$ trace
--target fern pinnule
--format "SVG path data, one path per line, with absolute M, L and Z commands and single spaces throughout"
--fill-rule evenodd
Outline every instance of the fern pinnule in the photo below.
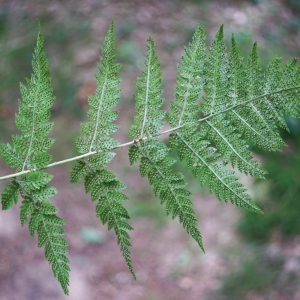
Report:
M 162 74 L 159 70 L 160 63 L 158 62 L 158 58 L 155 52 L 155 46 L 153 38 L 149 37 L 147 44 L 147 48 L 145 68 L 142 72 L 142 77 L 138 78 L 136 86 L 138 91 L 135 96 L 136 104 L 136 114 L 133 124 L 130 129 L 130 136 L 137 142 L 129 148 L 129 155 L 130 163 L 132 164 L 139 160 L 140 162 L 140 170 L 141 176 L 148 176 L 150 184 L 153 185 L 155 196 L 159 197 L 162 204 L 166 203 L 166 207 L 167 215 L 171 214 L 173 219 L 178 216 L 180 222 L 188 233 L 192 236 L 204 252 L 201 234 L 197 227 L 197 222 L 190 198 L 191 194 L 185 187 L 187 183 L 184 181 L 184 177 L 181 173 L 172 171 L 171 167 L 176 161 L 168 157 L 169 151 L 168 147 L 160 140 L 154 137 L 163 125 L 162 119 L 165 113 L 160 108 L 163 102 L 161 94 L 160 86 L 162 82 L 161 75 Z M 147 137 L 147 141 L 139 140 L 145 136 Z
M 16 125 L 23 135 L 12 135 L 13 147 L 7 144 L 0 143 L 0 152 L 5 160 L 11 167 L 15 168 L 19 171 L 38 169 L 45 167 L 51 160 L 51 156 L 45 152 L 53 145 L 54 139 L 46 138 L 53 126 L 53 122 L 49 122 L 50 114 L 50 110 L 56 98 L 52 96 L 51 79 L 49 73 L 48 62 L 44 51 L 43 44 L 44 39 L 39 31 L 37 39 L 37 44 L 34 51 L 32 65 L 33 72 L 30 79 L 26 79 L 28 89 L 21 82 L 20 86 L 22 101 L 19 101 L 19 114 L 16 115 Z
M 20 209 L 20 218 L 22 227 L 26 222 L 30 216 L 29 228 L 31 237 L 36 229 L 38 233 L 38 247 L 45 245 L 45 256 L 51 265 L 54 276 L 57 277 L 65 294 L 68 294 L 69 276 L 69 261 L 65 255 L 68 253 L 67 248 L 68 244 L 62 237 L 65 233 L 61 226 L 65 224 L 64 220 L 56 216 L 57 211 L 56 207 L 46 200 L 57 194 L 57 190 L 47 184 L 53 179 L 52 175 L 40 170 L 48 165 L 51 160 L 51 156 L 47 152 L 55 140 L 46 137 L 50 132 L 53 126 L 53 122 L 49 122 L 50 116 L 50 111 L 55 99 L 52 95 L 51 80 L 49 72 L 48 63 L 43 45 L 44 40 L 42 35 L 39 31 L 37 39 L 37 44 L 35 48 L 32 63 L 33 72 L 30 79 L 26 79 L 28 87 L 27 89 L 22 83 L 20 85 L 22 101 L 19 101 L 19 114 L 16 115 L 16 124 L 22 134 L 12 136 L 13 142 L 13 147 L 8 144 L 0 144 L 0 152 L 5 160 L 10 166 L 23 171 L 30 170 L 30 173 L 22 174 L 19 179 L 14 179 L 6 186 L 1 197 L 2 209 L 9 209 L 13 204 L 17 204 L 19 193 L 23 199 Z
M 113 158 L 116 154 L 109 151 L 119 145 L 118 141 L 109 136 L 118 130 L 118 125 L 111 123 L 118 117 L 118 112 L 110 109 L 118 104 L 120 96 L 120 90 L 119 86 L 121 81 L 118 76 L 122 64 L 116 63 L 114 27 L 114 22 L 112 21 L 103 45 L 102 52 L 102 56 L 98 65 L 99 74 L 95 74 L 97 85 L 95 95 L 90 95 L 88 103 L 90 108 L 88 112 L 88 121 L 81 124 L 82 137 L 77 138 L 76 143 L 77 150 L 81 153 L 88 153 L 96 151 L 97 153 L 92 155 L 86 160 L 82 159 L 77 161 L 73 164 L 70 179 L 72 183 L 79 182 L 83 177 L 86 193 L 91 192 L 92 201 L 97 201 L 96 210 L 96 214 L 104 224 L 108 223 L 108 229 L 114 229 L 123 256 L 132 275 L 136 279 L 131 260 L 131 254 L 128 247 L 131 245 L 129 241 L 130 237 L 127 231 L 133 229 L 125 220 L 130 219 L 128 212 L 121 203 L 129 198 L 119 190 L 126 188 L 124 184 L 118 181 L 115 175 L 105 169 L 107 165 Z
M 20 186 L 17 180 L 13 179 L 8 183 L 2 193 L 1 198 L 2 210 L 6 210 L 12 207 L 13 205 L 18 203 L 18 198 L 20 190 Z

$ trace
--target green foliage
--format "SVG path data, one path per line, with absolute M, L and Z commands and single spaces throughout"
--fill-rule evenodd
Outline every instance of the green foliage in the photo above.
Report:
M 182 59 L 182 66 L 177 67 L 179 72 L 175 93 L 175 101 L 171 103 L 171 112 L 167 115 L 167 119 L 171 126 L 176 127 L 188 122 L 188 125 L 175 131 L 170 135 L 169 142 L 171 148 L 178 151 L 180 159 L 186 159 L 189 167 L 195 176 L 200 178 L 201 185 L 208 184 L 210 192 L 214 191 L 219 200 L 230 201 L 235 204 L 257 212 L 261 212 L 249 195 L 245 193 L 246 189 L 239 183 L 234 170 L 225 169 L 226 164 L 231 161 L 233 167 L 237 164 L 240 171 L 253 175 L 255 170 L 260 170 L 258 162 L 254 161 L 244 142 L 239 140 L 240 136 L 225 114 L 221 114 L 227 107 L 236 105 L 239 100 L 239 96 L 234 97 L 231 104 L 229 96 L 232 92 L 241 96 L 246 93 L 241 86 L 236 85 L 233 92 L 227 87 L 230 76 L 230 69 L 224 60 L 225 56 L 225 44 L 223 40 L 223 26 L 218 32 L 211 46 L 207 61 L 205 61 L 205 38 L 204 29 L 198 28 L 189 47 L 185 49 L 186 54 Z M 199 131 L 197 122 L 192 122 L 197 119 L 199 106 L 195 104 L 198 100 L 203 89 L 205 95 L 200 106 L 205 117 Z M 236 48 L 232 47 L 232 51 L 238 59 Z M 235 70 L 237 62 L 231 69 Z M 221 153 L 224 158 L 220 161 Z
M 63 219 L 56 216 L 57 210 L 55 206 L 48 202 L 41 201 L 33 205 L 34 209 L 31 215 L 32 215 L 29 225 L 30 234 L 33 238 L 35 230 L 38 234 L 38 247 L 45 246 L 45 257 L 52 266 L 52 270 L 55 277 L 57 277 L 65 294 L 68 294 L 69 278 L 69 273 L 70 269 L 68 265 L 70 263 L 66 255 L 68 252 L 66 248 L 68 245 L 66 241 L 61 235 L 65 235 L 65 231 L 61 227 L 66 224 Z M 21 222 L 24 223 L 24 211 L 32 209 L 33 208 L 28 206 L 31 205 L 32 201 L 28 204 L 23 202 L 23 209 L 21 209 Z
M 191 194 L 186 188 L 187 183 L 181 173 L 173 171 L 174 159 L 169 156 L 170 150 L 177 150 L 180 160 L 185 160 L 193 175 L 199 178 L 201 185 L 207 185 L 210 192 L 214 192 L 218 200 L 228 202 L 255 212 L 261 212 L 236 174 L 240 172 L 263 179 L 268 172 L 253 157 L 249 147 L 250 142 L 263 150 L 278 151 L 284 144 L 278 129 L 288 129 L 284 115 L 299 118 L 300 114 L 299 92 L 300 88 L 300 69 L 295 58 L 283 65 L 281 58 L 274 58 L 263 74 L 259 61 L 256 42 L 244 63 L 233 35 L 228 56 L 223 36 L 223 25 L 219 30 L 207 54 L 204 28 L 198 27 L 178 66 L 178 73 L 174 101 L 171 101 L 171 111 L 166 113 L 160 109 L 163 103 L 161 86 L 162 76 L 153 38 L 148 38 L 145 67 L 136 84 L 137 92 L 134 96 L 136 104 L 136 115 L 129 132 L 132 141 L 122 145 L 110 136 L 119 128 L 114 123 L 119 113 L 111 109 L 119 103 L 121 81 L 118 77 L 121 65 L 116 62 L 114 26 L 112 22 L 105 39 L 96 76 L 97 88 L 95 94 L 88 97 L 89 109 L 86 123 L 81 124 L 82 135 L 76 139 L 75 144 L 80 155 L 58 163 L 74 161 L 70 177 L 72 184 L 84 179 L 85 192 L 91 192 L 91 198 L 96 204 L 96 215 L 109 229 L 114 229 L 121 252 L 134 278 L 135 276 L 131 260 L 129 231 L 134 229 L 127 222 L 130 217 L 122 202 L 129 199 L 121 191 L 126 187 L 106 167 L 116 154 L 110 150 L 129 145 L 130 164 L 140 161 L 140 172 L 143 177 L 147 175 L 156 195 L 166 207 L 167 214 L 171 214 L 173 219 L 178 215 L 179 221 L 204 251 L 201 234 L 197 227 L 197 221 L 191 199 Z M 22 99 L 19 103 L 19 113 L 16 117 L 16 124 L 22 134 L 13 136 L 13 145 L 0 143 L 0 152 L 5 161 L 19 173 L 0 178 L 13 178 L 4 190 L 1 199 L 3 209 L 8 209 L 18 202 L 18 193 L 23 199 L 20 209 L 20 216 L 22 227 L 30 217 L 29 226 L 30 234 L 38 233 L 38 247 L 45 246 L 45 255 L 66 294 L 68 294 L 69 270 L 63 226 L 65 221 L 56 216 L 57 209 L 47 201 L 58 192 L 48 184 L 53 176 L 41 170 L 58 164 L 49 164 L 52 158 L 47 152 L 54 140 L 46 137 L 52 129 L 53 123 L 49 122 L 50 110 L 54 100 L 50 86 L 51 81 L 43 46 L 43 38 L 39 33 L 32 66 L 33 72 L 31 79 L 27 81 L 28 88 L 21 84 Z M 170 132 L 168 147 L 157 136 Z M 162 132 L 165 116 L 172 128 Z
M 172 171 L 170 167 L 175 163 L 174 159 L 168 157 L 169 149 L 163 142 L 152 136 L 157 134 L 163 125 L 162 120 L 164 113 L 160 110 L 163 100 L 160 96 L 162 92 L 159 88 L 162 82 L 161 73 L 159 70 L 160 64 L 155 53 L 155 46 L 152 37 L 149 37 L 147 45 L 148 50 L 146 54 L 147 59 L 145 63 L 145 68 L 142 73 L 143 77 L 139 78 L 136 85 L 138 92 L 135 96 L 136 104 L 136 116 L 133 124 L 130 129 L 130 138 L 141 137 L 147 137 L 147 141 L 141 141 L 137 140 L 136 143 L 129 148 L 129 155 L 131 165 L 140 159 L 140 170 L 141 176 L 148 175 L 150 184 L 154 186 L 154 194 L 160 198 L 162 204 L 166 203 L 167 215 L 172 214 L 173 219 L 178 216 L 180 222 L 186 230 L 195 240 L 204 252 L 201 235 L 197 227 L 197 222 L 190 198 L 191 194 L 185 187 L 187 183 L 184 181 L 184 177 L 181 173 Z
M 136 279 L 131 260 L 131 253 L 128 248 L 131 245 L 129 241 L 130 237 L 127 231 L 134 229 L 124 220 L 130 219 L 128 212 L 122 204 L 123 201 L 128 200 L 127 196 L 119 191 L 126 187 L 123 183 L 119 182 L 114 174 L 104 169 L 108 163 L 112 160 L 116 154 L 108 151 L 119 145 L 119 142 L 109 136 L 118 129 L 118 126 L 112 123 L 118 116 L 118 112 L 110 109 L 118 104 L 120 96 L 120 92 L 119 85 L 121 80 L 117 78 L 121 65 L 116 63 L 114 25 L 112 22 L 105 39 L 102 51 L 102 56 L 98 65 L 99 74 L 95 74 L 97 85 L 95 95 L 89 97 L 89 101 L 88 122 L 80 124 L 83 137 L 79 137 L 76 141 L 76 145 L 79 152 L 82 153 L 97 151 L 97 153 L 89 157 L 87 161 L 83 160 L 79 160 L 74 163 L 72 167 L 71 178 L 72 183 L 79 182 L 83 177 L 86 192 L 91 192 L 92 201 L 97 201 L 96 210 L 96 214 L 100 219 L 103 224 L 107 223 L 109 230 L 113 228 L 117 236 L 117 240 L 124 258 L 134 278 Z
M 45 257 L 52 266 L 52 270 L 55 277 L 57 277 L 65 293 L 68 294 L 69 276 L 69 261 L 65 255 L 68 252 L 66 248 L 68 244 L 62 236 L 66 232 L 60 227 L 65 224 L 64 220 L 56 216 L 57 210 L 48 200 L 58 192 L 55 188 L 47 185 L 52 179 L 52 175 L 40 170 L 48 165 L 52 158 L 47 152 L 53 143 L 55 139 L 46 138 L 53 126 L 53 122 L 49 122 L 50 116 L 50 110 L 56 98 L 52 96 L 51 79 L 49 73 L 48 62 L 44 51 L 42 34 L 38 33 L 37 44 L 34 52 L 32 64 L 33 73 L 31 79 L 27 79 L 27 88 L 21 82 L 20 87 L 23 101 L 19 101 L 19 113 L 16 117 L 16 124 L 22 134 L 12 136 L 13 141 L 13 145 L 0 143 L 0 152 L 7 163 L 18 171 L 32 171 L 29 173 L 22 174 L 19 179 L 14 178 L 8 183 L 1 196 L 2 210 L 8 209 L 18 202 L 19 193 L 23 199 L 20 209 L 20 218 L 22 227 L 26 222 L 30 216 L 29 229 L 32 237 L 36 229 L 38 235 L 38 247 L 45 246 Z

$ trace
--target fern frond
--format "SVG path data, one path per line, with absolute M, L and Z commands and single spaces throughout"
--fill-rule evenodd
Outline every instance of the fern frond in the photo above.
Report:
M 17 204 L 19 193 L 23 199 L 20 209 L 20 219 L 22 227 L 29 220 L 29 230 L 32 237 L 37 230 L 39 248 L 45 245 L 45 256 L 52 266 L 53 273 L 60 283 L 64 292 L 68 295 L 69 275 L 69 261 L 66 256 L 68 244 L 64 238 L 65 232 L 63 228 L 65 221 L 57 216 L 57 208 L 47 201 L 58 192 L 54 187 L 48 185 L 54 176 L 41 170 L 74 160 L 70 178 L 73 184 L 83 179 L 86 193 L 91 192 L 91 200 L 96 203 L 96 214 L 103 224 L 107 224 L 109 230 L 114 229 L 121 252 L 131 273 L 135 277 L 131 259 L 129 230 L 134 230 L 128 222 L 130 217 L 123 203 L 129 198 L 121 191 L 126 187 L 112 172 L 105 170 L 116 154 L 110 150 L 130 145 L 129 152 L 130 163 L 140 162 L 140 176 L 148 176 L 155 194 L 166 207 L 167 215 L 178 216 L 180 223 L 204 251 L 201 234 L 198 228 L 190 192 L 186 188 L 186 182 L 182 174 L 171 169 L 176 160 L 169 157 L 170 149 L 177 150 L 180 160 L 185 159 L 191 172 L 221 201 L 229 202 L 255 212 L 261 212 L 236 176 L 235 168 L 247 175 L 263 178 L 267 172 L 253 156 L 249 148 L 249 143 L 269 151 L 279 151 L 284 144 L 280 134 L 281 129 L 288 130 L 285 114 L 300 119 L 300 67 L 296 58 L 283 65 L 281 57 L 272 59 L 263 73 L 260 63 L 255 42 L 245 63 L 232 34 L 229 52 L 227 57 L 222 25 L 206 54 L 205 30 L 198 26 L 191 43 L 184 49 L 185 53 L 182 57 L 182 64 L 178 65 L 174 99 L 171 103 L 171 111 L 166 114 L 161 108 L 163 102 L 161 86 L 162 76 L 153 38 L 148 38 L 145 67 L 136 84 L 137 92 L 134 96 L 136 104 L 136 116 L 128 134 L 133 140 L 122 145 L 110 136 L 119 128 L 114 122 L 119 113 L 111 109 L 118 104 L 120 96 L 120 80 L 118 76 L 122 64 L 116 64 L 114 25 L 113 20 L 104 42 L 96 76 L 97 88 L 95 94 L 90 96 L 87 122 L 81 124 L 82 136 L 77 138 L 75 142 L 77 149 L 81 155 L 50 164 L 51 156 L 47 152 L 55 140 L 47 137 L 53 126 L 50 120 L 50 109 L 55 99 L 52 95 L 51 81 L 41 33 L 38 34 L 32 65 L 33 71 L 31 78 L 26 80 L 28 86 L 20 85 L 22 99 L 19 103 L 19 112 L 16 116 L 16 124 L 22 134 L 12 136 L 12 145 L 0 143 L 0 153 L 4 159 L 17 173 L 1 177 L 0 180 L 10 179 L 1 196 L 2 209 L 8 209 Z M 156 137 L 166 133 L 171 133 L 168 147 Z M 172 128 L 161 132 L 165 115 Z
M 130 219 L 127 211 L 121 202 L 128 199 L 126 195 L 119 191 L 125 188 L 125 185 L 117 180 L 115 175 L 104 169 L 116 154 L 108 151 L 118 146 L 119 142 L 109 136 L 118 129 L 118 125 L 111 123 L 118 117 L 118 112 L 110 109 L 118 104 L 120 96 L 120 90 L 119 85 L 121 81 L 118 77 L 121 65 L 116 63 L 114 25 L 113 20 L 106 36 L 102 50 L 102 56 L 98 65 L 99 74 L 95 74 L 97 85 L 95 95 L 89 97 L 89 102 L 88 121 L 81 124 L 82 137 L 77 138 L 76 145 L 79 152 L 83 153 L 97 151 L 97 153 L 92 155 L 86 160 L 82 159 L 77 161 L 73 164 L 70 179 L 72 183 L 79 182 L 83 177 L 85 188 L 87 193 L 91 191 L 92 202 L 97 200 L 96 213 L 104 225 L 108 223 L 108 230 L 113 228 L 117 236 L 118 242 L 120 249 L 130 271 L 135 279 L 136 279 L 131 260 L 131 253 L 128 248 L 131 245 L 129 241 L 130 237 L 126 230 L 134 230 L 128 223 L 124 221 Z
M 0 152 L 7 163 L 18 171 L 23 171 L 28 170 L 31 172 L 21 175 L 20 179 L 14 179 L 6 186 L 1 197 L 2 209 L 9 209 L 13 204 L 17 204 L 19 192 L 23 199 L 20 209 L 20 218 L 22 227 L 31 215 L 31 220 L 29 226 L 32 237 L 34 230 L 38 230 L 38 247 L 45 245 L 45 256 L 51 265 L 54 276 L 57 277 L 65 293 L 68 294 L 69 276 L 69 260 L 65 257 L 67 243 L 62 237 L 58 236 L 66 233 L 59 227 L 65 224 L 64 220 L 56 216 L 57 210 L 52 204 L 46 201 L 57 193 L 56 189 L 48 185 L 54 176 L 40 170 L 48 165 L 51 160 L 51 156 L 47 152 L 55 140 L 46 137 L 50 132 L 53 126 L 53 122 L 49 122 L 50 116 L 50 110 L 56 98 L 52 96 L 51 79 L 49 73 L 48 63 L 43 45 L 43 37 L 39 31 L 37 39 L 37 44 L 34 51 L 32 66 L 33 72 L 30 79 L 27 79 L 27 88 L 21 83 L 20 88 L 23 101 L 19 101 L 19 113 L 16 117 L 16 125 L 22 134 L 12 136 L 13 146 L 6 144 L 0 144 Z
M 223 24 L 220 29 L 217 33 L 215 38 L 212 43 L 204 65 L 204 71 L 206 78 L 206 82 L 203 89 L 205 95 L 203 97 L 201 103 L 200 108 L 204 116 L 211 115 L 214 113 L 222 111 L 226 106 L 227 108 L 225 98 L 226 100 L 227 66 L 225 61 L 226 53 L 226 47 L 225 43 L 223 39 Z
M 140 159 L 140 170 L 141 176 L 148 176 L 150 184 L 154 186 L 154 190 L 155 196 L 159 197 L 162 205 L 166 202 L 167 215 L 172 214 L 173 219 L 178 216 L 180 222 L 188 233 L 192 236 L 204 252 L 202 237 L 197 227 L 197 222 L 190 198 L 191 194 L 185 187 L 186 183 L 182 174 L 171 170 L 171 166 L 175 163 L 175 160 L 168 157 L 169 149 L 163 142 L 152 136 L 156 135 L 163 125 L 162 119 L 165 113 L 161 109 L 162 102 L 160 86 L 162 82 L 161 73 L 159 70 L 160 64 L 155 53 L 155 45 L 152 37 L 148 38 L 145 68 L 142 72 L 142 77 L 138 78 L 136 86 L 138 91 L 135 96 L 136 104 L 136 114 L 133 124 L 130 129 L 130 136 L 137 142 L 129 148 L 129 157 L 131 165 Z M 147 136 L 147 141 L 138 141 L 145 136 Z
M 181 159 L 186 159 L 195 176 L 199 176 L 202 184 L 207 183 L 211 192 L 214 190 L 218 199 L 228 201 L 255 211 L 260 212 L 249 195 L 245 193 L 246 189 L 239 183 L 234 171 L 225 169 L 226 164 L 231 163 L 233 167 L 237 166 L 240 172 L 262 179 L 267 172 L 258 161 L 254 159 L 245 139 L 266 150 L 272 151 L 279 150 L 284 144 L 279 134 L 278 127 L 287 129 L 284 113 L 299 117 L 299 67 L 293 59 L 283 67 L 281 60 L 277 58 L 271 61 L 265 74 L 262 73 L 257 52 L 257 44 L 255 43 L 245 66 L 233 35 L 228 59 L 226 59 L 226 48 L 223 38 L 223 27 L 222 25 L 210 47 L 209 55 L 205 58 L 203 45 L 197 45 L 203 54 L 200 60 L 196 62 L 197 57 L 193 42 L 182 59 L 183 65 L 178 68 L 180 75 L 177 80 L 175 99 L 171 104 L 171 111 L 167 116 L 167 121 L 179 129 L 170 135 L 170 147 L 177 150 Z M 204 94 L 198 107 L 204 116 L 201 120 L 200 128 L 198 132 L 196 123 L 192 123 L 197 117 L 198 109 L 188 109 L 186 95 L 190 95 L 192 105 L 198 100 L 202 87 Z M 198 82 L 199 90 L 191 95 L 176 91 L 191 91 L 189 82 Z M 175 121 L 185 115 L 185 120 L 179 124 Z M 192 70 L 198 66 L 205 66 L 198 69 L 198 73 Z M 189 57 L 189 65 L 185 65 L 186 57 Z M 199 27 L 194 36 L 195 39 L 199 33 Z M 197 40 L 202 42 L 203 38 Z
M 85 184 L 86 192 L 92 191 L 91 192 L 92 201 L 97 201 L 96 210 L 96 214 L 100 219 L 103 225 L 108 224 L 108 230 L 114 228 L 122 254 L 135 280 L 136 278 L 131 259 L 131 253 L 128 248 L 131 244 L 129 241 L 130 237 L 127 231 L 134 229 L 125 221 L 130 219 L 128 212 L 122 204 L 122 202 L 128 200 L 128 197 L 120 191 L 126 187 L 122 182 L 118 181 L 114 174 L 106 170 L 100 170 L 88 173 L 85 178 Z

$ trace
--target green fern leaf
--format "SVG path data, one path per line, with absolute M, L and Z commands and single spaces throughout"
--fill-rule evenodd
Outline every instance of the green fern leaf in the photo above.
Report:
M 95 151 L 99 152 L 103 151 L 107 153 L 107 149 L 114 149 L 119 143 L 109 136 L 118 129 L 117 125 L 110 123 L 117 118 L 119 112 L 110 109 L 118 104 L 120 96 L 120 91 L 119 84 L 122 82 L 117 77 L 121 67 L 121 64 L 115 63 L 116 58 L 114 40 L 115 42 L 114 29 L 114 25 L 112 23 L 105 39 L 102 51 L 103 57 L 100 57 L 100 63 L 98 66 L 99 74 L 95 74 L 97 85 L 97 87 L 95 95 L 89 96 L 89 102 L 90 109 L 88 113 L 88 121 L 85 123 L 81 123 L 81 130 L 83 134 L 83 137 L 79 137 L 76 141 L 77 150 L 81 153 L 85 153 Z
M 52 158 L 46 151 L 53 145 L 54 139 L 47 138 L 53 126 L 53 122 L 49 122 L 50 116 L 50 110 L 56 98 L 52 96 L 51 79 L 49 73 L 48 63 L 43 46 L 43 37 L 39 31 L 37 39 L 37 44 L 34 51 L 32 66 L 33 72 L 30 79 L 27 79 L 27 88 L 22 83 L 20 86 L 22 101 L 19 101 L 19 113 L 16 117 L 16 124 L 22 134 L 12 136 L 13 143 L 13 147 L 10 145 L 0 144 L 0 152 L 7 163 L 18 171 L 24 171 L 29 170 L 32 172 L 22 174 L 20 179 L 13 179 L 6 187 L 1 197 L 3 209 L 7 209 L 18 202 L 18 194 L 20 193 L 23 199 L 20 209 L 20 219 L 22 227 L 25 224 L 30 216 L 29 229 L 32 237 L 36 229 L 38 232 L 38 247 L 45 245 L 45 254 L 46 258 L 52 266 L 54 276 L 57 277 L 65 293 L 68 294 L 69 277 L 68 273 L 70 270 L 68 265 L 69 261 L 65 256 L 67 243 L 58 236 L 66 233 L 61 229 L 57 229 L 57 226 L 62 226 L 65 222 L 54 215 L 58 211 L 53 205 L 46 201 L 57 193 L 57 189 L 48 185 L 54 176 L 40 170 L 48 165 Z M 51 221 L 60 219 L 62 221 L 51 224 Z
M 96 183 L 92 190 L 92 198 L 95 202 L 96 198 L 98 201 L 96 207 L 96 214 L 100 219 L 104 226 L 104 224 L 108 223 L 108 229 L 114 229 L 124 258 L 134 278 L 136 279 L 136 277 L 132 266 L 130 250 L 127 248 L 132 245 L 129 243 L 130 237 L 127 231 L 133 229 L 128 223 L 123 220 L 131 219 L 126 209 L 121 203 L 124 201 L 128 200 L 128 197 L 124 194 L 119 191 L 126 186 L 120 182 L 116 180 L 112 180 L 109 178 L 108 180 L 96 181 L 99 183 Z
M 27 79 L 28 88 L 20 84 L 21 95 L 23 101 L 19 101 L 19 115 L 16 116 L 16 124 L 22 133 L 22 135 L 17 135 L 13 136 L 13 140 L 14 148 L 2 145 L 0 149 L 1 153 L 6 160 L 9 159 L 9 150 L 10 152 L 10 165 L 17 167 L 17 171 L 29 169 L 41 168 L 47 165 L 51 160 L 51 156 L 45 153 L 50 148 L 55 139 L 44 138 L 49 134 L 54 124 L 49 122 L 50 114 L 50 110 L 56 98 L 52 96 L 51 79 L 49 73 L 48 62 L 44 51 L 43 42 L 43 36 L 39 32 L 37 39 L 37 44 L 34 51 L 32 64 L 33 72 L 30 79 Z
M 205 42 L 205 34 L 204 29 L 198 26 L 191 43 L 188 47 L 184 47 L 185 55 L 182 56 L 182 65 L 178 65 L 178 70 L 181 76 L 177 76 L 177 84 L 175 87 L 175 99 L 171 103 L 171 110 L 177 113 L 168 113 L 166 117 L 168 122 L 174 127 L 180 126 L 185 123 L 194 122 L 197 127 L 197 119 L 196 113 L 198 110 L 198 105 L 195 104 L 198 100 L 201 92 L 205 83 L 204 76 L 204 69 L 206 45 Z
M 117 78 L 121 65 L 116 63 L 114 25 L 113 20 L 106 36 L 102 50 L 102 56 L 98 65 L 99 74 L 95 74 L 97 85 L 96 94 L 89 97 L 89 103 L 90 109 L 88 113 L 88 121 L 81 124 L 82 137 L 77 138 L 76 143 L 77 148 L 80 153 L 88 153 L 96 151 L 97 153 L 89 157 L 87 161 L 83 160 L 79 160 L 72 166 L 71 177 L 71 183 L 79 182 L 83 177 L 86 193 L 91 192 L 92 201 L 97 201 L 96 210 L 97 217 L 99 217 L 103 224 L 108 224 L 108 229 L 114 229 L 122 254 L 133 277 L 136 278 L 132 265 L 131 254 L 128 248 L 131 245 L 129 241 L 130 237 L 126 230 L 132 230 L 132 227 L 124 221 L 130 219 L 127 211 L 120 202 L 127 200 L 127 196 L 119 191 L 125 187 L 124 183 L 119 182 L 114 174 L 104 169 L 116 154 L 108 151 L 119 145 L 119 142 L 110 137 L 119 127 L 112 123 L 118 116 L 118 112 L 110 109 L 118 104 L 120 96 L 120 90 L 119 85 L 121 80 Z
M 159 89 L 162 82 L 161 73 L 159 69 L 160 64 L 155 53 L 155 45 L 152 37 L 148 38 L 145 68 L 142 72 L 142 77 L 138 78 L 136 86 L 138 91 L 135 96 L 136 104 L 136 114 L 134 122 L 129 131 L 131 138 L 136 139 L 136 143 L 129 148 L 129 157 L 131 164 L 140 159 L 140 170 L 141 176 L 148 176 L 150 184 L 154 186 L 154 194 L 160 198 L 162 204 L 166 203 L 167 215 L 172 214 L 173 219 L 178 216 L 180 222 L 186 230 L 195 240 L 204 252 L 202 237 L 197 227 L 197 220 L 190 199 L 191 193 L 185 188 L 186 184 L 181 173 L 172 171 L 170 167 L 174 164 L 175 160 L 168 158 L 169 149 L 163 142 L 154 137 L 163 125 L 162 119 L 164 116 L 164 112 L 160 110 L 163 100 L 161 96 L 162 91 Z M 142 141 L 138 142 L 142 137 L 147 136 L 147 142 Z
M 150 36 L 147 43 L 147 52 L 146 54 L 147 60 L 145 64 L 145 68 L 142 72 L 142 77 L 138 78 L 136 86 L 138 93 L 134 95 L 136 106 L 136 115 L 134 119 L 134 122 L 130 128 L 129 135 L 132 138 L 144 137 L 144 135 L 151 136 L 157 133 L 163 125 L 162 120 L 165 114 L 162 110 L 159 109 L 163 103 L 163 99 L 160 97 L 161 93 L 159 89 L 162 83 L 162 73 L 159 72 L 160 64 L 155 53 L 155 47 L 153 38 Z
M 225 99 L 226 91 L 227 75 L 226 77 L 227 70 L 227 66 L 224 60 L 226 56 L 226 47 L 225 43 L 223 39 L 223 25 L 222 25 L 211 45 L 207 59 L 204 65 L 204 70 L 206 78 L 206 83 L 203 89 L 205 94 L 202 99 L 200 107 L 201 110 L 205 116 L 221 111 L 226 107 Z
M 263 101 L 252 101 L 247 104 L 240 106 L 231 110 L 229 114 L 229 117 L 241 134 L 244 134 L 247 139 L 258 146 L 266 150 L 273 151 L 277 151 L 284 145 L 285 145 L 280 136 L 273 121 L 273 114 L 270 114 L 269 107 L 264 105 Z M 252 50 L 248 56 L 247 64 L 245 68 L 245 76 L 239 79 L 242 83 L 246 95 L 243 101 L 259 98 L 263 93 L 262 86 L 262 76 L 257 53 L 257 46 L 255 42 Z M 238 68 L 244 68 L 243 63 Z M 231 71 L 236 72 L 233 68 Z
M 237 165 L 240 171 L 262 178 L 266 171 L 253 159 L 251 153 L 247 149 L 247 145 L 243 142 L 233 126 L 220 114 L 214 117 L 204 119 L 204 123 L 200 125 L 200 131 L 196 131 L 198 127 L 191 123 L 197 116 L 198 109 L 186 109 L 195 105 L 203 88 L 204 95 L 200 106 L 203 115 L 208 116 L 221 112 L 228 107 L 226 94 L 228 81 L 228 67 L 225 60 L 226 49 L 223 37 L 223 26 L 221 26 L 210 48 L 210 53 L 205 58 L 204 32 L 198 28 L 192 39 L 201 41 L 201 43 L 191 43 L 182 59 L 183 65 L 179 68 L 180 76 L 177 77 L 177 81 L 174 104 L 171 104 L 171 111 L 166 118 L 172 126 L 180 126 L 184 124 L 181 116 L 185 116 L 186 125 L 170 135 L 169 142 L 171 148 L 178 151 L 180 159 L 186 159 L 189 167 L 195 175 L 199 177 L 201 185 L 208 184 L 210 192 L 215 192 L 218 199 L 226 202 L 230 201 L 235 204 L 257 212 L 261 212 L 249 195 L 245 193 L 246 189 L 239 183 L 234 171 L 230 171 L 223 168 L 230 160 L 233 166 Z M 231 66 L 239 65 L 240 59 L 237 49 L 233 48 L 232 53 Z M 232 75 L 229 82 L 237 89 L 236 78 Z M 220 154 L 216 153 L 217 149 L 222 155 L 222 161 L 219 163 Z M 212 142 L 217 148 L 210 146 Z M 202 38 L 198 38 L 200 31 Z M 190 59 L 186 64 L 186 57 Z M 194 84 L 194 89 L 190 82 Z M 177 91 L 186 91 L 181 93 Z M 197 68 L 200 64 L 201 68 Z

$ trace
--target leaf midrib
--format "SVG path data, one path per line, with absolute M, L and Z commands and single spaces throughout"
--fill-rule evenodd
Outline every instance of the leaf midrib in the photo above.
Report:
M 40 65 L 38 62 L 38 74 L 37 87 L 35 97 L 33 112 L 33 116 L 32 129 L 31 133 L 30 142 L 27 154 L 23 164 L 22 171 L 24 171 L 26 164 L 30 154 L 31 154 L 31 150 L 34 136 L 35 132 L 35 119 L 37 104 L 37 100 L 39 92 L 40 86 Z
M 108 68 L 106 68 L 105 76 L 105 80 L 102 89 L 101 96 L 99 102 L 97 113 L 97 117 L 95 129 L 92 140 L 90 145 L 89 154 L 92 150 L 93 146 L 97 133 L 99 125 L 100 115 L 101 108 L 105 91 L 107 82 L 107 78 Z
M 144 128 L 145 128 L 148 110 L 149 92 L 150 73 L 151 60 L 152 56 L 152 47 L 151 50 L 149 54 L 148 62 L 147 75 L 146 93 L 145 102 L 145 106 L 143 122 L 141 132 L 141 137 L 143 137 L 144 133 Z

